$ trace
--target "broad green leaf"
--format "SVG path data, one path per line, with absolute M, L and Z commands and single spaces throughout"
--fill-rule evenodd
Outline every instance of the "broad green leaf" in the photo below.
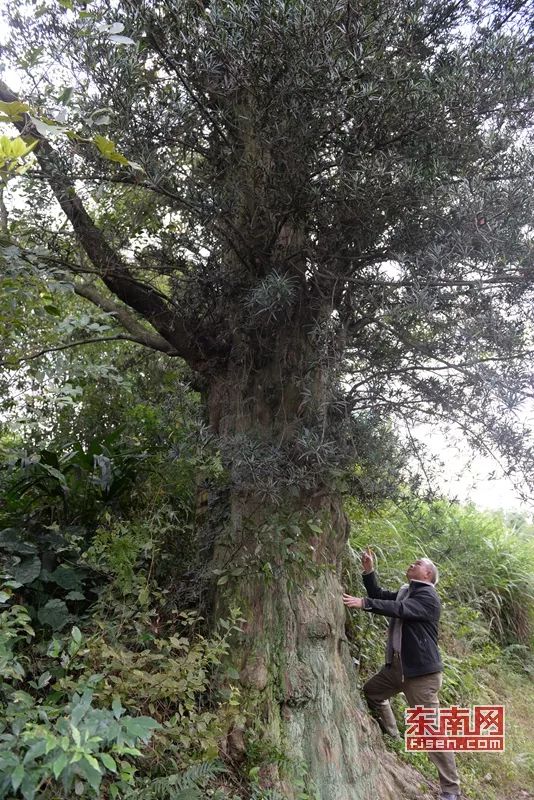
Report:
M 94 143 L 103 157 L 109 160 L 124 164 L 128 164 L 128 159 L 117 150 L 115 143 L 103 136 L 96 134 L 93 138 Z
M 66 590 L 80 590 L 82 587 L 82 581 L 80 575 L 81 574 L 71 567 L 63 566 L 59 566 L 50 574 L 49 579 L 50 581 L 55 583 Z
M 11 781 L 13 789 L 16 792 L 23 780 L 25 771 L 22 763 L 19 763 L 14 770 L 11 776 Z
M 100 753 L 99 756 L 102 762 L 107 769 L 113 772 L 117 772 L 117 766 L 115 760 L 107 753 Z
M 62 487 L 66 489 L 66 479 L 62 472 L 54 467 L 51 466 L 45 463 L 41 463 L 41 468 L 45 471 L 51 476 L 58 480 Z
M 20 787 L 20 792 L 25 800 L 34 800 L 38 788 L 39 778 L 35 771 L 26 772 Z
M 24 158 L 29 155 L 36 145 L 38 140 L 33 141 L 29 144 L 20 137 L 10 138 L 4 135 L 0 137 L 0 169 L 6 173 L 14 175 L 19 174 L 23 174 L 31 165 L 31 160 L 25 163 L 21 163 Z
M 143 741 L 147 741 L 151 736 L 154 731 L 160 729 L 161 725 L 157 721 L 150 717 L 146 716 L 141 716 L 137 717 L 126 717 L 122 719 L 122 723 L 127 733 L 130 737 L 143 739 Z
M 45 754 L 46 750 L 47 743 L 44 739 L 40 739 L 40 740 L 31 745 L 24 757 L 23 763 L 26 764 L 41 756 Z
M 34 556 L 24 560 L 10 569 L 11 574 L 14 579 L 22 584 L 29 584 L 38 577 L 41 571 L 41 561 L 38 556 Z
M 16 99 L 15 101 L 9 102 L 0 101 L 0 112 L 4 114 L 8 121 L 20 121 L 22 118 L 22 114 L 29 111 L 30 106 Z
M 69 760 L 67 753 L 63 752 L 55 759 L 52 765 L 52 772 L 57 780 L 65 768 L 68 764 Z
M 70 591 L 66 596 L 65 600 L 84 600 L 85 596 L 82 592 L 78 591 Z
M 38 618 L 41 623 L 45 625 L 49 625 L 53 630 L 59 630 L 65 626 L 69 620 L 69 614 L 68 609 L 64 601 L 59 599 L 52 599 L 47 602 L 46 605 L 39 609 L 38 614 Z
M 23 555 L 35 554 L 37 551 L 36 545 L 23 540 L 19 531 L 13 528 L 8 528 L 0 531 L 0 548 L 6 551 Z
M 39 689 L 43 688 L 48 685 L 52 677 L 50 672 L 46 670 L 39 678 L 37 682 L 37 686 Z
M 80 770 L 87 779 L 92 788 L 97 792 L 98 792 L 102 778 L 102 772 L 100 766 L 94 757 L 86 753 L 81 760 L 77 763 Z
M 91 755 L 86 753 L 84 756 L 85 760 L 97 771 L 100 772 L 101 768 L 98 762 L 95 757 Z

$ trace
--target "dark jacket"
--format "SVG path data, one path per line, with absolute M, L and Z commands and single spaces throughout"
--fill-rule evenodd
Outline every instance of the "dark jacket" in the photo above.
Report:
M 444 670 L 438 647 L 438 626 L 441 610 L 440 600 L 434 585 L 416 581 L 411 581 L 408 595 L 399 601 L 395 600 L 399 592 L 393 592 L 382 589 L 378 585 L 375 572 L 362 575 L 368 596 L 365 600 L 365 610 L 390 617 L 390 636 L 395 617 L 402 621 L 401 651 L 402 670 L 405 677 L 414 677 Z M 392 660 L 386 656 L 386 664 Z

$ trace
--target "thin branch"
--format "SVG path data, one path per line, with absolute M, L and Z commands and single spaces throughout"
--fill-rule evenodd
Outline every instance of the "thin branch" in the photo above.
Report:
M 213 126 L 213 128 L 223 142 L 229 147 L 231 147 L 229 140 L 213 114 L 205 105 L 190 84 L 177 60 L 171 55 L 167 51 L 164 43 L 163 45 L 156 34 L 155 23 L 155 18 L 153 14 L 151 18 L 145 17 L 146 27 L 146 34 L 155 51 L 169 70 L 175 74 L 193 103 L 197 106 L 205 121 Z M 133 8 L 140 11 L 135 2 L 132 2 Z
M 358 389 L 377 379 L 384 378 L 389 378 L 394 375 L 404 375 L 415 372 L 430 373 L 434 374 L 438 372 L 453 370 L 469 375 L 464 371 L 468 368 L 477 366 L 484 363 L 493 362 L 509 362 L 522 360 L 534 356 L 534 350 L 525 350 L 505 356 L 494 356 L 482 358 L 467 362 L 459 363 L 447 362 L 443 361 L 441 365 L 420 364 L 420 363 L 407 365 L 399 368 L 380 371 L 369 375 L 364 379 L 353 385 L 347 395 L 347 399 L 349 402 L 356 397 Z M 430 356 L 438 360 L 436 356 Z
M 8 214 L 4 199 L 4 187 L 0 187 L 0 229 L 4 234 L 8 234 Z
M 99 337 L 77 341 L 49 348 L 45 348 L 18 359 L 16 364 L 9 362 L 0 362 L 0 368 L 14 368 L 22 364 L 39 358 L 47 354 L 66 350 L 78 346 L 99 343 L 117 341 L 128 341 L 140 344 L 146 344 L 136 337 L 123 334 L 118 334 L 113 336 Z
M 148 330 L 139 322 L 124 308 L 119 306 L 110 299 L 99 293 L 93 285 L 89 284 L 74 283 L 74 292 L 79 296 L 88 300 L 98 307 L 107 312 L 112 314 L 121 324 L 134 338 L 134 340 L 150 348 L 172 355 L 178 355 L 177 351 L 172 347 L 167 340 L 155 333 Z

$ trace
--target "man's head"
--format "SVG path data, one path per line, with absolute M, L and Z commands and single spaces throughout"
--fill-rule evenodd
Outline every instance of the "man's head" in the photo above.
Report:
M 408 580 L 417 580 L 430 582 L 435 585 L 438 581 L 439 578 L 437 569 L 434 563 L 430 559 L 424 558 L 419 558 L 412 563 L 408 568 L 406 574 Z

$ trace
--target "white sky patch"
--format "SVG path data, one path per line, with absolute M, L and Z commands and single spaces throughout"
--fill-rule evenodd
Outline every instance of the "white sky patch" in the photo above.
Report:
M 497 454 L 495 459 L 491 457 L 473 453 L 465 441 L 465 436 L 453 427 L 446 431 L 436 426 L 428 424 L 421 424 L 411 428 L 411 434 L 425 445 L 428 458 L 442 464 L 437 477 L 430 481 L 432 488 L 461 503 L 473 503 L 482 510 L 505 510 L 522 512 L 534 518 L 534 497 L 530 501 L 522 497 L 519 488 L 515 486 L 511 478 L 505 476 Z

